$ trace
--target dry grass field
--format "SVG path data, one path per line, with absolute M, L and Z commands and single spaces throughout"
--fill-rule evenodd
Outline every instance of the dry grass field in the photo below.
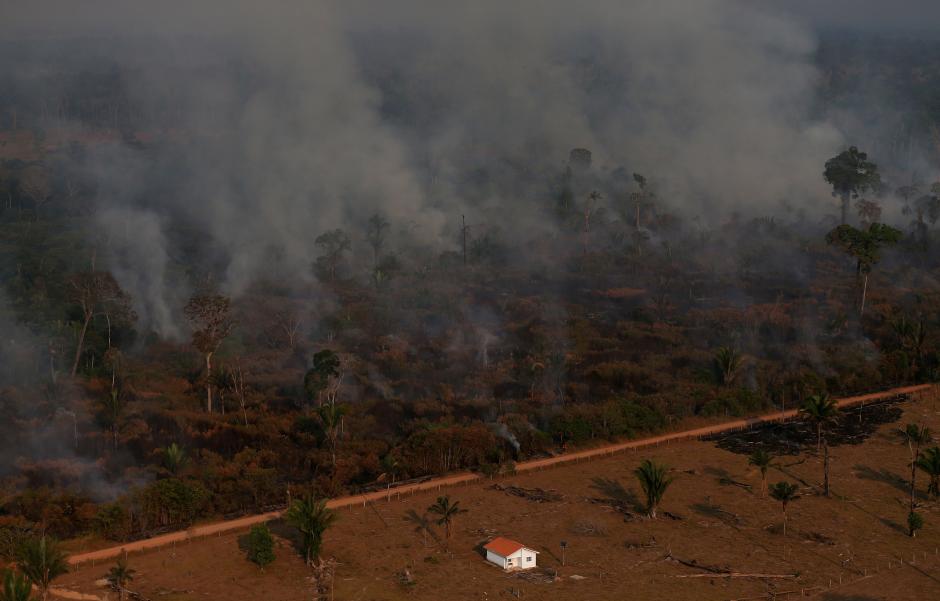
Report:
M 546 599 L 612 600 L 617 599 L 730 600 L 806 597 L 833 601 L 920 600 L 940 598 L 940 504 L 925 497 L 926 477 L 918 474 L 918 502 L 926 525 L 914 540 L 906 535 L 909 451 L 895 432 L 907 422 L 923 423 L 940 433 L 940 400 L 878 405 L 850 411 L 832 434 L 832 498 L 819 494 L 823 466 L 810 431 L 798 425 L 777 426 L 716 441 L 688 441 L 557 468 L 442 490 L 468 511 L 458 516 L 450 541 L 443 541 L 443 529 L 434 528 L 438 539 L 422 535 L 408 513 L 423 514 L 436 495 L 430 492 L 339 512 L 339 521 L 327 534 L 324 552 L 333 562 L 332 597 L 341 601 Z M 190 601 L 199 599 L 289 601 L 314 598 L 310 575 L 289 543 L 289 528 L 274 524 L 279 543 L 277 560 L 263 572 L 246 560 L 233 533 L 129 557 L 138 573 L 131 587 L 149 600 Z M 675 478 L 661 508 L 673 516 L 649 521 L 634 507 L 641 493 L 632 472 L 645 457 L 668 463 Z M 783 536 L 780 504 L 759 494 L 760 475 L 748 465 L 746 452 L 760 444 L 782 453 L 769 475 L 770 482 L 786 480 L 800 485 L 800 499 L 791 504 L 788 534 Z M 494 535 L 506 535 L 539 550 L 539 570 L 524 574 L 507 574 L 485 562 L 477 548 Z M 80 566 L 56 583 L 66 589 L 105 598 L 106 590 L 95 585 L 112 563 Z M 538 502 L 508 493 L 507 486 L 554 491 L 562 498 Z M 778 578 L 728 577 L 706 571 L 706 566 L 746 574 L 785 576 Z M 568 542 L 563 566 L 560 544 Z

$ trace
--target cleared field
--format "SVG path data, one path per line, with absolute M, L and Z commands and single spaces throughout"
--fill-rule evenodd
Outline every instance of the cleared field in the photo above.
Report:
M 780 427 L 769 427 L 765 436 L 750 434 L 717 441 L 682 441 L 491 481 L 476 481 L 444 490 L 469 511 L 458 517 L 450 542 L 424 536 L 407 516 L 411 510 L 420 516 L 434 500 L 435 492 L 419 492 L 401 498 L 340 509 L 340 520 L 327 536 L 324 555 L 335 560 L 334 598 L 344 600 L 445 599 L 743 599 L 810 595 L 826 600 L 919 599 L 940 598 L 940 505 L 922 496 L 918 499 L 927 525 L 915 540 L 905 534 L 909 453 L 894 433 L 905 422 L 920 422 L 940 432 L 940 402 L 933 396 L 901 404 L 877 404 L 854 410 L 844 419 L 868 424 L 832 447 L 832 499 L 815 494 L 823 470 L 814 445 L 804 444 L 801 452 L 781 456 L 769 479 L 799 483 L 802 497 L 791 505 L 788 536 L 781 534 L 781 505 L 759 494 L 759 475 L 748 467 L 744 451 L 760 443 L 779 444 Z M 237 544 L 240 533 L 227 533 L 131 556 L 131 565 L 139 571 L 132 588 L 155 600 L 240 599 L 300 600 L 313 598 L 309 574 L 285 538 L 281 540 L 277 561 L 263 573 L 245 559 Z M 648 456 L 671 465 L 675 478 L 662 507 L 677 519 L 647 520 L 634 509 L 640 491 L 631 471 Z M 540 551 L 539 564 L 547 569 L 528 575 L 506 574 L 485 562 L 476 548 L 495 534 L 513 537 Z M 109 562 L 80 566 L 57 584 L 74 591 L 105 596 L 93 583 L 107 571 Z M 562 499 L 537 502 L 494 488 L 494 484 L 555 491 Z M 782 576 L 778 578 L 729 577 L 686 565 L 693 563 L 740 573 Z M 559 545 L 568 541 L 564 567 Z M 918 489 L 924 491 L 926 478 L 920 473 Z M 800 437 L 799 427 L 782 434 Z M 405 569 L 414 582 L 403 583 Z M 274 527 L 287 536 L 290 530 Z

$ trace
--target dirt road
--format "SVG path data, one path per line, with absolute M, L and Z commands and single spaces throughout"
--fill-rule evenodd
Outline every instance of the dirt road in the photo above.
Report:
M 564 464 L 685 439 L 700 438 L 747 428 L 762 424 L 787 420 L 795 418 L 799 412 L 794 409 L 751 418 L 741 419 L 705 427 L 613 444 L 552 457 L 516 463 L 516 472 L 524 472 Z M 275 511 L 232 520 L 198 526 L 185 530 L 95 551 L 69 556 L 69 562 L 73 565 L 93 561 L 106 560 L 124 554 L 162 547 L 192 539 L 248 528 L 253 525 L 280 518 L 283 512 Z M 328 501 L 327 506 L 331 508 L 339 508 L 358 505 L 422 491 L 434 490 L 483 479 L 479 474 L 466 472 L 434 479 L 414 484 L 399 486 L 393 489 L 337 498 Z M 910 394 L 930 390 L 934 385 L 919 385 L 897 388 L 880 392 L 840 399 L 837 404 L 843 408 L 902 394 Z

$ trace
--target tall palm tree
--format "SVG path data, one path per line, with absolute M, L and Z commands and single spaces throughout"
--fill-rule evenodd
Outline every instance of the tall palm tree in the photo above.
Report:
M 121 423 L 126 406 L 125 392 L 122 384 L 120 380 L 115 379 L 115 384 L 113 384 L 108 394 L 99 403 L 99 410 L 98 419 L 102 426 L 106 428 L 109 432 L 114 450 L 117 449 Z
M 899 432 L 908 445 L 911 456 L 910 503 L 910 513 L 915 511 L 916 472 L 917 466 L 917 461 L 920 456 L 920 447 L 929 443 L 932 439 L 932 433 L 928 427 L 911 423 Z
M 116 563 L 109 571 L 107 575 L 107 579 L 118 591 L 120 601 L 124 601 L 127 597 L 127 592 L 126 587 L 128 583 L 134 579 L 135 570 L 129 567 L 125 557 L 120 557 Z
M 32 597 L 32 586 L 29 580 L 24 576 L 19 574 L 11 569 L 4 569 L 2 572 L 2 589 L 0 589 L 0 601 L 30 601 Z
M 817 453 L 823 446 L 824 456 L 823 468 L 824 468 L 823 488 L 825 496 L 830 496 L 830 481 L 829 476 L 830 472 L 829 449 L 824 436 L 824 426 L 833 421 L 837 416 L 839 411 L 837 403 L 827 394 L 809 396 L 804 402 L 799 413 L 815 425 L 817 436 Z
M 926 473 L 929 476 L 930 480 L 927 490 L 928 493 L 935 498 L 940 496 L 940 447 L 934 446 L 924 450 L 920 457 L 916 461 L 916 466 Z
M 638 480 L 646 498 L 646 509 L 649 517 L 655 520 L 657 508 L 673 479 L 667 475 L 668 468 L 662 464 L 658 464 L 648 459 L 643 461 L 634 473 Z
M 306 563 L 311 566 L 319 557 L 324 532 L 336 521 L 336 514 L 327 508 L 325 500 L 318 500 L 309 495 L 299 499 L 295 499 L 285 514 L 286 521 L 300 532 L 302 536 L 301 549 Z
M 762 496 L 766 496 L 767 492 L 767 472 L 769 468 L 773 463 L 774 456 L 765 450 L 759 449 L 749 456 L 748 461 L 749 465 L 756 467 L 760 470 L 761 478 L 761 492 Z
M 175 442 L 163 449 L 163 457 L 164 465 L 169 472 L 176 475 L 186 466 L 188 459 L 185 449 Z
M 40 598 L 45 601 L 48 595 L 48 590 L 53 580 L 68 572 L 67 554 L 61 549 L 57 540 L 43 536 L 42 537 L 26 539 L 20 548 L 18 556 L 18 563 L 21 571 L 40 592 Z
M 343 417 L 347 412 L 346 406 L 335 402 L 331 402 L 318 406 L 316 411 L 321 421 L 328 441 L 330 446 L 332 465 L 335 469 L 337 456 L 337 449 Z
M 782 504 L 783 518 L 783 535 L 786 536 L 788 516 L 788 504 L 798 499 L 797 490 L 797 486 L 785 481 L 779 481 L 770 488 L 770 496 Z
M 819 394 L 808 397 L 798 412 L 814 425 L 817 435 L 817 450 L 818 452 L 822 444 L 824 426 L 836 418 L 838 414 L 838 407 L 835 401 L 827 394 Z
M 719 385 L 726 386 L 733 383 L 742 364 L 743 360 L 735 349 L 728 347 L 720 347 L 715 353 L 712 366 L 713 373 L 715 380 Z
M 447 495 L 436 498 L 436 502 L 428 507 L 428 512 L 435 514 L 439 516 L 436 523 L 440 526 L 444 526 L 445 530 L 445 540 L 449 540 L 451 531 L 451 524 L 458 514 L 467 512 L 467 510 L 459 507 L 459 501 L 451 501 Z

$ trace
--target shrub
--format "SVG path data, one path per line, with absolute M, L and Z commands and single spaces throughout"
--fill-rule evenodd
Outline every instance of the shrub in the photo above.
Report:
M 108 539 L 118 541 L 124 540 L 127 536 L 128 524 L 128 516 L 124 507 L 117 503 L 113 503 L 100 506 L 94 520 L 94 529 L 101 536 Z
M 247 543 L 247 558 L 252 562 L 258 565 L 261 569 L 273 562 L 275 558 L 274 549 L 274 542 L 270 530 L 266 524 L 260 524 L 252 527 L 249 533 Z
M 138 493 L 142 508 L 142 519 L 151 526 L 143 526 L 146 528 L 157 524 L 161 526 L 190 523 L 202 514 L 209 499 L 209 493 L 200 483 L 180 480 L 175 478 L 170 478 L 156 481 Z
M 924 522 L 923 517 L 919 514 L 912 511 L 908 515 L 907 521 L 909 530 L 909 536 L 914 537 L 916 536 L 916 532 L 922 528 L 923 528 Z

